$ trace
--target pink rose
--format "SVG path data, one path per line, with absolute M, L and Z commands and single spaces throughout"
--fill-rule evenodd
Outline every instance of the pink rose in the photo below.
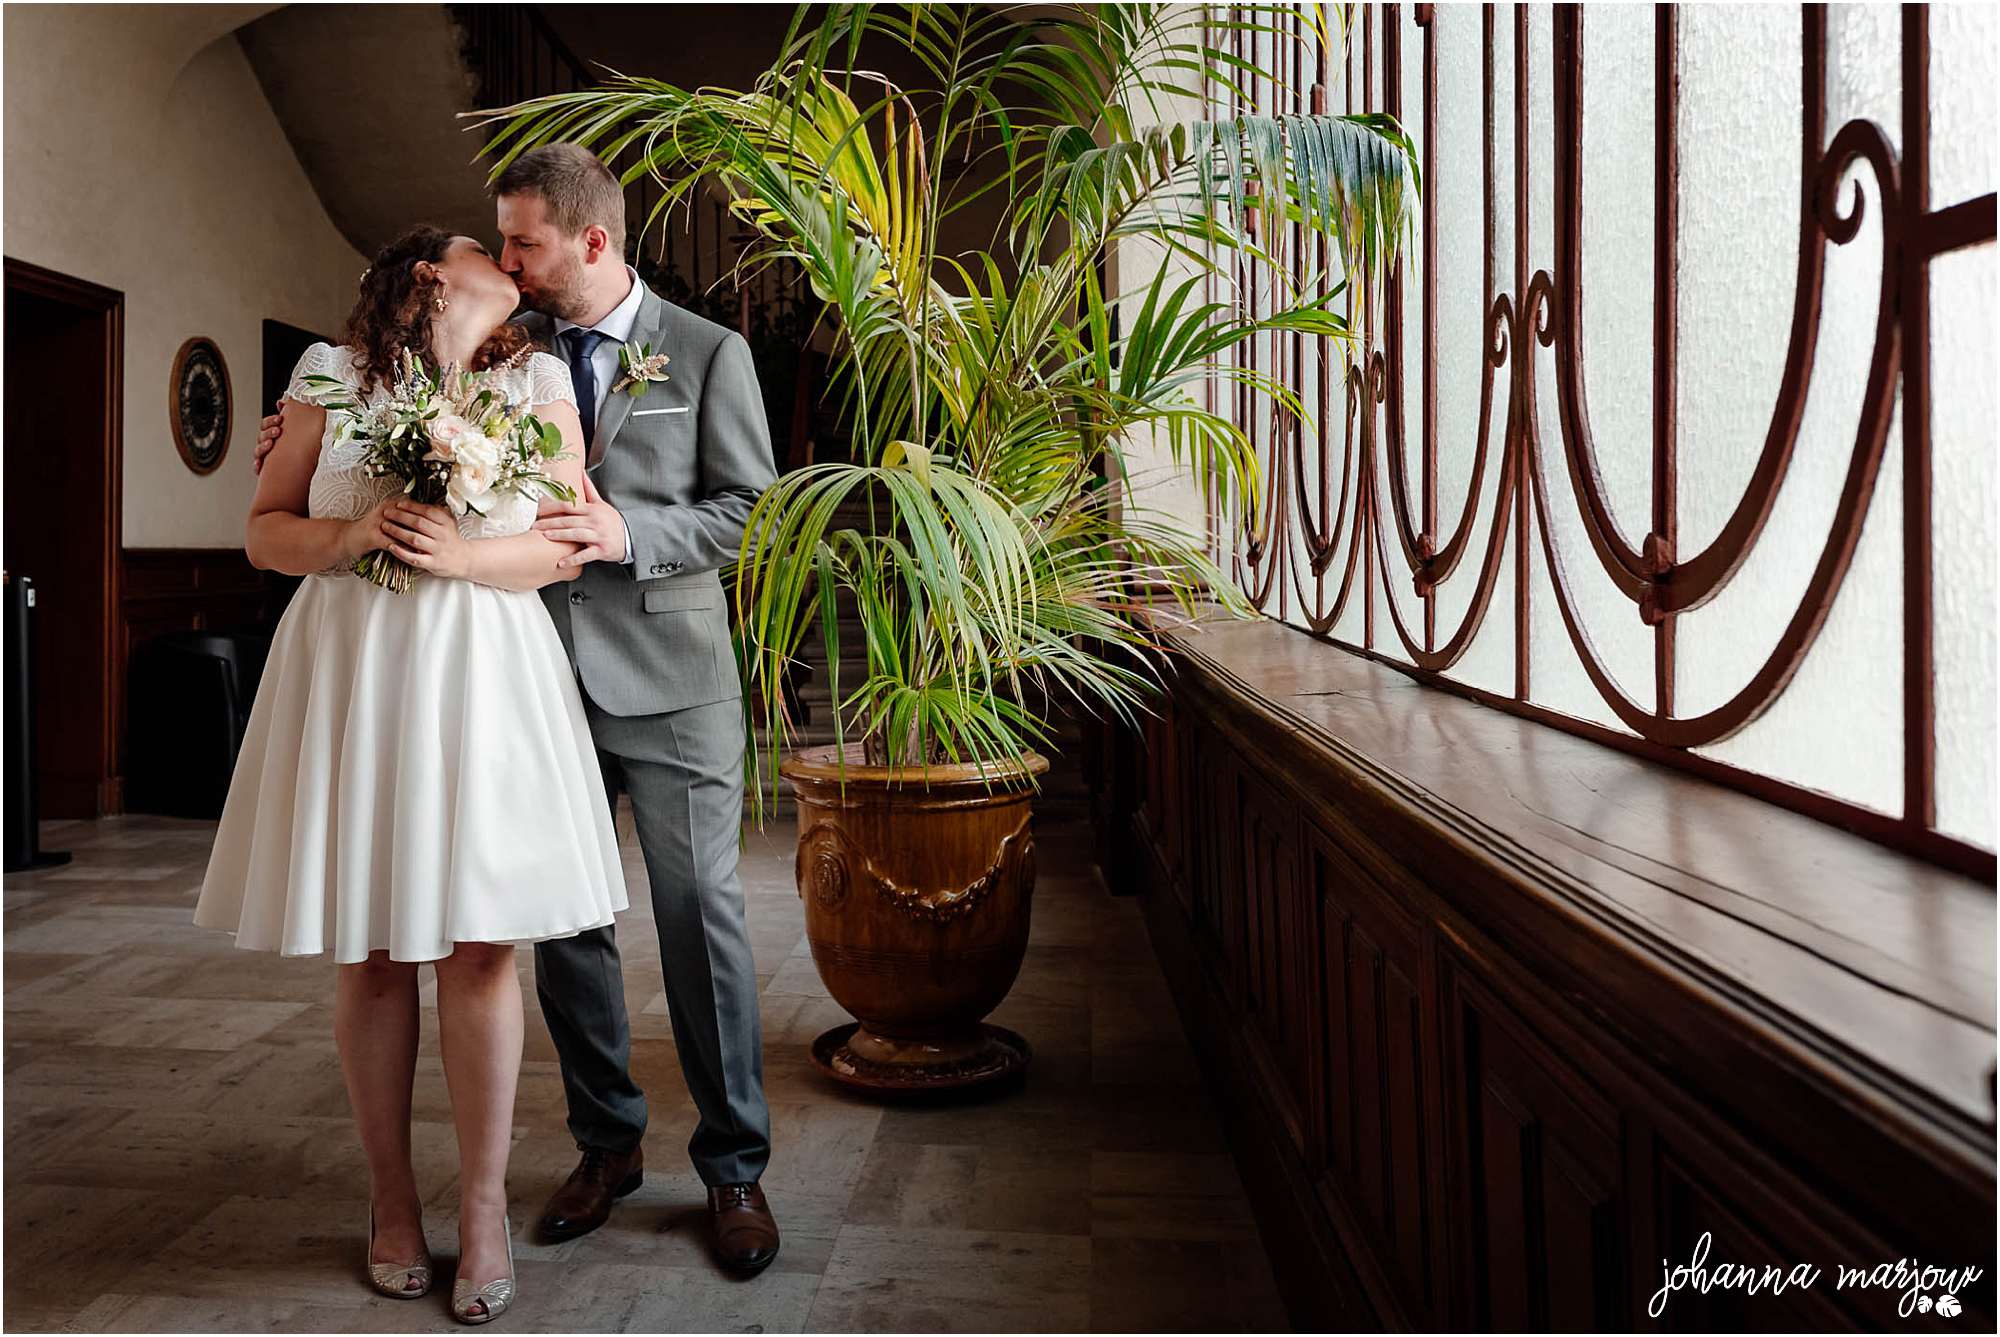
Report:
M 469 437 L 479 435 L 478 430 L 464 418 L 455 414 L 442 414 L 431 423 L 429 433 L 432 448 L 427 458 L 448 461 L 454 460 L 462 442 Z

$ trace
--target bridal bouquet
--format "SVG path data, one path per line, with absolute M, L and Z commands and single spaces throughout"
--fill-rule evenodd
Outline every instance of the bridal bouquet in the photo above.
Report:
M 508 403 L 493 372 L 466 372 L 454 362 L 434 379 L 422 361 L 405 349 L 389 396 L 366 407 L 351 399 L 351 387 L 331 376 L 307 376 L 311 388 L 329 393 L 323 406 L 342 413 L 334 443 L 357 441 L 364 445 L 363 470 L 368 476 L 400 479 L 403 492 L 421 504 L 446 505 L 454 515 L 483 514 L 495 499 L 509 495 L 550 496 L 574 503 L 575 490 L 543 471 L 547 461 L 563 458 L 560 430 L 526 411 L 526 404 Z M 408 592 L 419 572 L 387 551 L 377 550 L 360 558 L 352 569 L 376 584 L 396 592 Z

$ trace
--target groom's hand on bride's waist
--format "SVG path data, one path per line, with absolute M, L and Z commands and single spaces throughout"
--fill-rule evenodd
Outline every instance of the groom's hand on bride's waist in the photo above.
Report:
M 543 501 L 534 528 L 550 540 L 582 544 L 581 549 L 557 561 L 560 569 L 599 560 L 620 563 L 626 559 L 628 548 L 628 529 L 618 510 L 600 496 L 586 473 L 583 480 L 583 492 L 578 504 Z
M 252 457 L 253 473 L 260 473 L 266 458 L 275 445 L 281 434 L 285 401 L 280 401 L 279 410 L 261 420 L 259 433 Z

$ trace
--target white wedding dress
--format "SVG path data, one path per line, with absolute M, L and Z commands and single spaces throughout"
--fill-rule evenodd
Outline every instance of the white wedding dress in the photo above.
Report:
M 194 915 L 196 924 L 233 932 L 238 947 L 359 962 L 378 949 L 398 961 L 436 960 L 460 942 L 533 942 L 607 925 L 628 902 L 611 816 L 577 684 L 539 595 L 426 575 L 400 595 L 337 567 L 305 578 L 277 626 Z M 330 444 L 339 412 L 332 409 L 308 496 L 311 517 L 362 518 L 397 484 L 362 473 L 359 446 Z M 500 376 L 510 400 L 575 402 L 567 366 L 551 355 L 536 353 Z M 302 378 L 316 372 L 358 385 L 349 350 L 316 343 L 300 360 L 285 397 L 313 405 L 330 396 L 307 388 Z M 536 500 L 514 496 L 458 522 L 470 540 L 524 533 L 535 521 Z

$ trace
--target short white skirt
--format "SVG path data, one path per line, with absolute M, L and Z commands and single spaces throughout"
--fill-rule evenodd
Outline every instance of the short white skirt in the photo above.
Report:
M 383 949 L 398 962 L 449 956 L 458 942 L 534 942 L 608 925 L 628 903 L 614 828 L 579 692 L 560 640 L 537 594 L 427 576 L 402 595 L 344 573 L 306 577 L 281 620 L 264 670 L 196 910 L 195 924 L 233 932 L 238 947 L 358 962 Z

